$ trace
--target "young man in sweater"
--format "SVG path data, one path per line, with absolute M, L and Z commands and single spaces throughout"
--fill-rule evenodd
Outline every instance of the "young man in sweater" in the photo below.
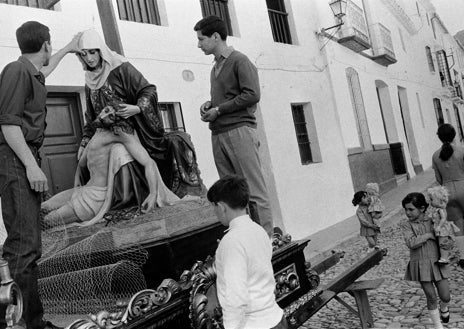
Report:
M 215 264 L 217 275 L 216 281 L 218 298 L 223 314 L 224 329 L 287 329 L 287 322 L 282 309 L 277 305 L 274 294 L 275 282 L 271 260 L 272 256 L 272 245 L 264 229 L 250 219 L 246 212 L 246 208 L 249 201 L 249 189 L 245 179 L 231 174 L 220 179 L 210 188 L 207 194 L 208 200 L 213 203 L 217 215 L 222 224 L 230 228 L 220 242 L 216 251 Z
M 257 69 L 245 55 L 235 50 L 227 45 L 227 31 L 225 22 L 215 16 L 208 16 L 197 23 L 193 29 L 197 32 L 198 46 L 206 55 L 214 55 L 215 63 L 211 72 L 211 99 L 202 104 L 200 108 L 201 121 L 209 122 L 209 127 L 212 132 L 212 146 L 215 163 L 220 177 L 230 174 L 236 174 L 246 178 L 250 188 L 250 201 L 249 208 L 251 217 L 265 229 L 270 237 L 273 232 L 273 219 L 259 154 L 259 142 L 256 129 L 257 125 L 255 113 L 260 97 L 260 87 Z

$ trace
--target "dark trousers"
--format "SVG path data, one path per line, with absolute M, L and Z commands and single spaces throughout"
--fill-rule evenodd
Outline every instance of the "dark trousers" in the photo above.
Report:
M 269 329 L 286 329 L 288 328 L 288 324 L 285 316 L 284 314 L 280 322 L 275 326 Z
M 7 260 L 12 277 L 19 287 L 23 297 L 23 317 L 28 329 L 40 329 L 44 328 L 43 315 L 43 308 L 38 291 L 38 275 L 37 262 L 41 255 L 41 232 L 39 215 L 41 199 L 39 193 L 32 190 L 26 175 L 25 167 L 8 145 L 1 144 L 0 149 L 0 193 L 2 208 L 2 215 L 7 234 L 3 247 L 3 258 Z M 5 308 L 0 309 L 0 319 L 4 319 Z M 37 159 L 37 152 L 33 152 Z

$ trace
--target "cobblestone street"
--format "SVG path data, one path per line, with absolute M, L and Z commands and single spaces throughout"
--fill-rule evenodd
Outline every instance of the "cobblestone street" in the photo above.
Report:
M 395 215 L 390 227 L 383 227 L 380 237 L 380 245 L 388 249 L 388 253 L 379 265 L 369 270 L 361 279 L 386 278 L 379 288 L 368 293 L 374 319 L 374 328 L 384 328 L 391 329 L 402 328 L 419 329 L 434 328 L 427 312 L 425 295 L 418 283 L 404 281 L 403 278 L 409 257 L 409 252 L 402 238 L 398 223 L 404 216 L 402 211 Z M 361 327 L 359 318 L 335 300 L 332 300 L 300 328 L 323 329 L 357 329 Z M 451 276 L 449 280 L 452 297 L 449 307 L 451 314 L 450 323 L 444 324 L 444 328 L 464 328 L 464 271 L 455 265 L 451 265 Z M 333 267 L 321 277 L 321 286 L 329 281 L 367 253 L 367 244 L 364 238 L 358 236 L 342 243 L 335 249 L 346 251 L 345 255 L 338 264 Z M 343 292 L 340 297 L 351 305 L 356 308 L 354 298 Z M 310 241 L 307 248 L 311 248 Z

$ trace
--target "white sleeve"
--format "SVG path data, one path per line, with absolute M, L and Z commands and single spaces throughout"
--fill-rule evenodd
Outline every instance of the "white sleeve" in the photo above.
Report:
M 239 243 L 230 239 L 223 239 L 217 251 L 216 257 L 217 281 L 218 296 L 223 312 L 223 323 L 225 329 L 239 329 L 244 327 L 246 319 L 245 314 L 248 302 L 247 271 L 247 259 L 245 250 Z

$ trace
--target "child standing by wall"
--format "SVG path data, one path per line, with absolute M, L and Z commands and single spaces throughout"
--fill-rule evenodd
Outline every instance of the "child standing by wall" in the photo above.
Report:
M 446 208 L 448 201 L 448 190 L 443 186 L 435 186 L 427 190 L 427 198 L 429 202 L 429 206 L 426 212 L 426 216 L 432 220 L 434 231 L 437 238 L 440 252 L 440 259 L 437 261 L 441 264 L 449 264 L 450 252 L 455 247 L 455 233 L 459 232 L 459 228 L 451 221 L 447 221 L 447 215 Z
M 424 194 L 415 192 L 407 195 L 402 201 L 402 205 L 405 211 L 408 220 L 400 223 L 405 242 L 410 251 L 410 260 L 407 267 L 404 279 L 410 281 L 416 281 L 420 283 L 427 300 L 427 306 L 434 325 L 434 329 L 443 329 L 440 319 L 446 324 L 449 320 L 449 312 L 448 305 L 450 298 L 449 284 L 447 279 L 449 275 L 449 266 L 439 266 L 437 262 L 439 258 L 439 252 L 433 228 L 432 220 L 424 214 L 428 206 Z M 440 299 L 440 306 L 438 309 L 437 300 L 437 292 Z
M 352 202 L 353 205 L 358 207 L 356 211 L 356 214 L 360 223 L 360 235 L 365 237 L 368 243 L 368 247 L 372 250 L 372 248 L 379 249 L 378 242 L 378 234 L 380 230 L 379 226 L 375 224 L 371 215 L 368 211 L 369 201 L 369 197 L 366 191 L 359 191 L 354 194 Z

